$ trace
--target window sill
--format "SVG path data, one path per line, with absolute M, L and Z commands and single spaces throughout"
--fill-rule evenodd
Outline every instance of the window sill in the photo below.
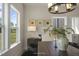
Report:
M 19 43 L 15 43 L 11 45 L 10 49 L 14 48 L 16 46 L 22 42 L 17 42 Z
M 8 51 L 8 49 L 4 50 L 4 51 L 0 53 L 0 56 Z
M 0 53 L 0 57 L 3 53 L 4 54 L 8 51 L 16 46 L 22 42 L 20 42 L 12 44 L 10 48 L 5 50 L 4 51 Z

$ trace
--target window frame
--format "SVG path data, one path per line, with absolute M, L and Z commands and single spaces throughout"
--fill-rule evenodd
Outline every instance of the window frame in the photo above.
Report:
M 15 46 L 21 42 L 20 39 L 20 12 L 12 5 L 11 4 L 9 9 L 12 9 L 17 13 L 17 20 L 16 33 L 16 42 L 12 44 L 9 43 L 9 47 L 11 48 Z M 10 24 L 10 16 L 9 18 L 9 26 Z M 9 32 L 9 37 L 10 35 L 10 30 Z M 11 26 L 10 29 L 11 31 Z M 9 10 L 9 11 L 10 11 L 11 10 Z M 9 12 L 9 14 L 10 14 L 10 13 Z
M 63 16 L 64 17 L 59 16 L 61 17 L 54 17 L 52 19 L 52 23 L 53 23 L 53 19 L 56 19 L 56 26 L 57 28 L 57 24 L 59 27 L 59 23 L 58 25 L 57 23 L 57 19 L 59 18 L 63 18 L 64 20 L 64 26 L 68 25 L 67 24 L 67 17 Z M 59 22 L 59 21 L 58 20 L 58 22 Z M 52 25 L 53 25 L 54 24 L 52 24 Z
M 3 17 L 2 16 L 3 20 L 3 25 L 2 26 L 3 32 L 2 37 L 3 35 L 2 40 L 3 44 L 2 45 L 2 49 L 0 51 L 0 55 L 4 54 L 6 52 L 12 48 L 16 46 L 20 43 L 21 43 L 20 38 L 20 13 L 17 9 L 17 8 L 14 7 L 13 4 L 3 3 L 3 12 L 2 10 L 3 15 L 2 13 Z M 18 15 L 18 19 L 16 20 L 18 20 L 18 24 L 16 25 L 18 25 L 17 29 L 18 31 L 18 35 L 16 41 L 17 39 L 17 43 L 16 43 L 11 46 L 10 46 L 9 42 L 9 38 L 10 28 L 10 16 L 9 18 L 10 14 L 10 7 L 11 7 L 15 10 L 16 10 Z
M 0 3 L 2 4 L 2 23 L 0 27 L 2 32 L 1 39 L 1 43 L 2 41 L 0 52 L 2 52 L 4 50 L 5 46 L 5 33 L 4 24 L 5 26 L 4 21 L 4 3 Z
M 78 28 L 79 27 L 77 26 L 75 25 L 78 25 L 79 19 L 79 17 L 73 17 L 71 18 L 72 20 L 72 28 L 74 29 L 75 33 L 75 34 L 79 34 L 79 33 L 79 29 L 78 30 L 77 28 L 78 32 L 76 30 L 76 27 Z

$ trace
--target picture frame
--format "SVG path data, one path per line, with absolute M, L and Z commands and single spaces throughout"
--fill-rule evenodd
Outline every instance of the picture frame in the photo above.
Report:
M 44 21 L 43 19 L 43 24 L 46 28 L 46 26 L 50 26 L 51 24 L 51 20 L 49 19 L 45 19 Z
M 32 19 L 30 20 L 29 21 L 29 26 L 36 26 L 36 20 Z
M 43 20 L 41 19 L 39 19 L 36 21 L 37 25 L 38 26 L 43 26 Z

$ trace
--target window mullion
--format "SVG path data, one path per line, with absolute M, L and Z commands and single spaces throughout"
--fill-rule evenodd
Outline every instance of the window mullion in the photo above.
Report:
M 9 5 L 10 4 L 6 3 L 4 5 L 5 10 L 4 8 L 4 18 L 5 22 L 4 20 L 5 28 L 5 49 L 8 49 L 9 47 L 9 39 L 8 41 L 9 37 L 9 29 L 10 31 L 9 26 L 10 28 L 9 24 L 10 20 L 9 22 L 9 15 L 10 17 L 9 12 Z

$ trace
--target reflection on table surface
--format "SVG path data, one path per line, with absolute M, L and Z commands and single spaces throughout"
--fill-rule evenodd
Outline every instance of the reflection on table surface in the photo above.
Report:
M 38 45 L 38 56 L 79 56 L 79 49 L 76 48 L 70 45 L 68 46 L 67 51 L 61 51 L 54 47 L 54 43 L 51 41 L 52 42 L 48 41 L 44 42 L 46 41 L 42 42 L 39 42 Z

